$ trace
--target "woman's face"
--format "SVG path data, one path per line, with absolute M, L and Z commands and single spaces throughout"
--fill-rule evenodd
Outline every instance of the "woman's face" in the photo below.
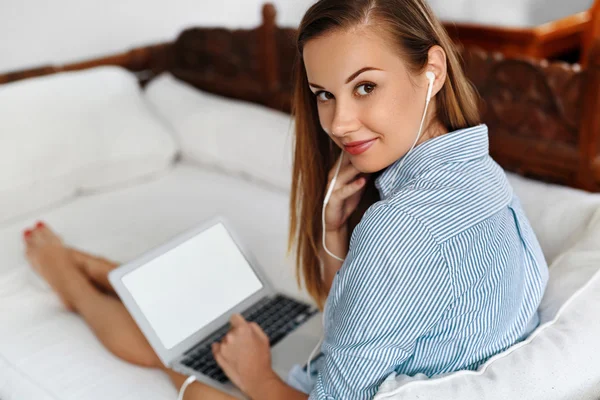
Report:
M 335 32 L 310 40 L 304 47 L 304 62 L 311 91 L 315 94 L 320 122 L 323 129 L 341 149 L 359 171 L 369 173 L 384 169 L 404 155 L 410 148 L 416 138 L 424 109 L 427 90 L 427 80 L 422 76 L 410 77 L 410 73 L 398 52 L 384 37 L 368 28 L 361 28 Z M 429 106 L 428 115 L 433 115 L 435 104 L 432 100 Z M 362 145 L 357 144 L 365 141 L 370 141 Z

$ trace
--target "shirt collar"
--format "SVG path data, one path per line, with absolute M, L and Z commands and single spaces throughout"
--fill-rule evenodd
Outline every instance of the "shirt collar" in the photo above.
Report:
M 465 162 L 485 156 L 489 154 L 488 130 L 487 125 L 483 124 L 473 127 L 454 131 L 423 142 L 407 154 L 396 161 L 384 170 L 375 181 L 375 185 L 379 192 L 381 200 L 391 196 L 393 192 L 407 182 L 417 177 L 427 171 L 438 167 L 442 164 L 452 162 Z

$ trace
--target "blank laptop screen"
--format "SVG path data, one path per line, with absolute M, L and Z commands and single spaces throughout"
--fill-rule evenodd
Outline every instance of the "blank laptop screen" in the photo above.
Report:
M 262 288 L 262 284 L 245 258 L 223 225 L 218 223 L 190 239 L 124 276 L 122 282 L 128 290 L 166 349 L 171 349 L 230 309 Z

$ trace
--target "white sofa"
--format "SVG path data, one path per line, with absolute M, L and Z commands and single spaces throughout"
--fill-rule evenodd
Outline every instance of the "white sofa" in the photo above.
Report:
M 0 85 L 0 153 L 16 143 L 23 157 L 13 157 L 14 163 L 36 162 L 38 167 L 30 169 L 19 163 L 21 176 L 10 170 L 0 171 L 0 191 L 12 195 L 14 205 L 22 195 L 24 207 L 3 210 L 0 237 L 0 400 L 176 399 L 175 389 L 163 373 L 129 365 L 111 355 L 102 347 L 79 317 L 64 310 L 51 291 L 28 266 L 23 255 L 22 230 L 42 219 L 60 233 L 68 245 L 123 262 L 218 213 L 228 217 L 277 289 L 308 300 L 295 284 L 293 262 L 285 257 L 287 239 L 291 136 L 289 115 L 199 92 L 167 75 L 157 78 L 143 93 L 130 83 L 136 79 L 123 70 L 102 68 L 86 72 L 55 75 L 49 82 L 69 78 L 60 85 Z M 600 204 L 600 196 L 541 183 L 510 175 L 511 182 L 520 196 L 550 263 L 577 244 L 595 254 L 594 246 L 583 240 L 596 225 L 589 225 Z M 44 89 L 51 100 L 57 89 L 63 93 L 62 102 L 78 102 L 59 118 L 41 118 L 43 125 L 36 124 L 36 113 L 28 116 L 3 114 L 2 107 L 19 93 L 23 100 L 37 96 Z M 560 268 L 549 299 L 546 319 L 553 319 L 559 307 L 596 273 L 596 263 L 587 266 L 584 276 L 571 263 Z M 380 394 L 384 398 L 420 398 L 416 379 L 434 388 L 442 398 L 451 398 L 459 386 L 453 379 L 463 379 L 460 374 L 440 381 L 391 376 Z M 499 398 L 476 396 L 485 393 L 520 394 L 521 399 L 535 398 L 524 392 L 497 390 L 513 383 L 504 368 L 486 365 L 492 376 L 482 370 L 474 392 L 463 392 L 461 399 Z M 520 360 L 512 363 L 543 390 L 549 378 L 543 367 Z M 125 110 L 137 110 L 137 120 L 129 118 L 123 128 L 123 107 L 108 106 L 118 100 L 104 96 L 113 84 L 121 101 L 134 104 Z M 590 398 L 600 386 L 600 366 L 583 390 L 578 398 Z M 102 82 L 79 97 L 64 95 L 73 86 L 98 79 Z M 68 156 L 76 170 L 62 169 L 58 175 L 42 166 Z M 61 193 L 45 198 L 38 185 L 51 189 L 53 182 L 60 182 Z M 97 118 L 86 122 L 85 109 L 93 109 Z M 555 391 L 557 399 L 572 388 L 568 385 Z M 252 146 L 259 141 L 265 152 L 251 153 Z M 85 159 L 76 150 L 90 147 Z M 568 351 L 568 340 L 563 337 L 561 351 Z M 68 108 L 57 106 L 51 110 L 56 114 Z M 598 351 L 598 344 L 586 343 L 592 351 Z M 12 117 L 12 132 L 1 129 L 9 124 Z M 78 119 L 65 125 L 60 118 Z M 27 203 L 26 196 L 43 196 Z M 569 286 L 559 284 L 570 276 Z M 539 353 L 534 344 L 527 351 Z M 52 136 L 63 145 L 54 146 Z M 155 128 L 142 130 L 151 122 Z M 518 355 L 524 350 L 508 349 Z M 108 145 L 118 139 L 118 147 Z

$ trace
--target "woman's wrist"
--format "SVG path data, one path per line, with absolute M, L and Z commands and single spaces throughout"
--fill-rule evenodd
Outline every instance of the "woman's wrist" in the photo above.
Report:
M 343 235 L 347 235 L 348 229 L 348 222 L 347 222 L 338 227 L 339 228 L 330 229 L 326 228 L 325 230 L 325 234 L 328 235 L 338 235 L 336 236 Z
M 251 399 L 265 399 L 269 391 L 272 390 L 272 387 L 277 386 L 280 382 L 283 383 L 273 370 L 269 369 L 260 379 L 255 380 L 252 387 L 247 388 L 246 393 Z
M 346 223 L 343 226 L 336 230 L 330 230 L 325 232 L 325 241 L 327 248 L 335 254 L 343 258 L 346 254 L 348 250 L 348 227 Z

